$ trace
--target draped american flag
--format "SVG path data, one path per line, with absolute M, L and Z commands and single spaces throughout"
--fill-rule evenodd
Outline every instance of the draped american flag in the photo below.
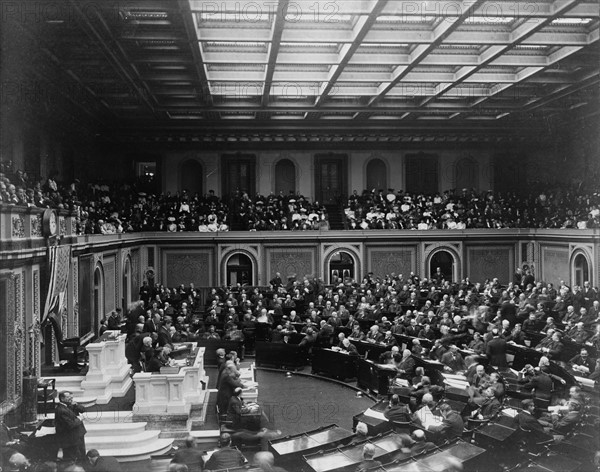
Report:
M 71 246 L 53 246 L 48 248 L 48 266 L 50 269 L 50 276 L 47 296 L 42 319 L 42 326 L 47 320 L 49 314 L 54 313 L 59 316 L 66 307 L 66 293 L 68 284 L 71 256 Z

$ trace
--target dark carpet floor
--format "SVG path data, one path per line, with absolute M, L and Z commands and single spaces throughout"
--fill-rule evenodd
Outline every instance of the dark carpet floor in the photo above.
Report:
M 313 430 L 322 426 L 333 424 L 352 430 L 352 417 L 373 405 L 373 401 L 367 397 L 357 397 L 354 390 L 346 386 L 315 377 L 294 374 L 287 378 L 285 372 L 272 371 L 257 369 L 257 379 L 259 386 L 259 394 L 258 401 L 269 418 L 271 423 L 270 428 L 282 430 L 283 436 Z

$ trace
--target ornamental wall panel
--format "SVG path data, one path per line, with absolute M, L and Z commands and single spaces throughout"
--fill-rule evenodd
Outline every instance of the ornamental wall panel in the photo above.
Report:
M 570 280 L 569 259 L 569 247 L 549 246 L 541 246 L 541 280 L 553 283 L 557 286 L 562 279 L 568 284 Z
M 214 271 L 212 260 L 213 251 L 210 249 L 162 249 L 162 273 L 161 282 L 165 284 L 169 287 L 175 287 L 183 284 L 187 286 L 191 283 L 198 287 L 205 287 L 210 286 L 213 282 L 212 275 Z
M 317 247 L 266 247 L 265 250 L 267 262 L 267 272 L 266 277 L 269 281 L 277 272 L 281 273 L 282 280 L 287 280 L 288 277 L 295 275 L 299 281 L 306 275 L 317 275 Z
M 116 259 L 114 254 L 112 255 L 105 255 L 103 259 L 104 275 L 105 303 L 104 307 L 105 315 L 116 309 L 116 298 L 117 294 L 115 289 L 116 285 Z
M 379 277 L 394 273 L 398 275 L 402 274 L 406 278 L 412 272 L 417 272 L 417 250 L 416 246 L 387 246 L 385 247 L 367 247 L 367 264 L 368 272 L 373 272 L 374 276 Z
M 501 284 L 506 284 L 512 280 L 512 276 L 514 272 L 514 246 L 483 246 L 481 247 L 467 247 L 467 274 L 471 281 L 483 281 L 487 279 L 498 278 Z

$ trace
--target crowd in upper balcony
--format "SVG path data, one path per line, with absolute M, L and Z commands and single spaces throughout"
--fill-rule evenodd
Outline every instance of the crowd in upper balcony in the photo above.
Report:
M 183 191 L 174 193 L 154 191 L 155 185 L 152 177 L 141 177 L 130 183 L 118 182 L 113 183 L 101 182 L 83 184 L 76 178 L 70 185 L 59 182 L 52 176 L 45 181 L 31 179 L 26 172 L 19 170 L 13 171 L 12 166 L 2 163 L 0 170 L 0 204 L 30 207 L 64 209 L 76 214 L 78 234 L 112 234 L 147 231 L 181 232 L 186 231 L 209 232 L 220 232 L 232 230 L 249 231 L 293 230 L 329 230 L 327 210 L 317 202 L 312 203 L 299 193 L 295 193 L 263 196 L 258 194 L 251 197 L 245 192 L 237 192 L 228 199 L 217 197 L 212 189 L 205 195 Z
M 219 198 L 212 189 L 203 195 L 186 191 L 176 192 L 158 192 L 152 176 L 139 178 L 130 182 L 82 182 L 77 179 L 70 183 L 60 182 L 52 175 L 45 180 L 30 178 L 26 172 L 13 169 L 11 163 L 0 163 L 0 204 L 32 207 L 65 209 L 76 215 L 77 234 L 111 234 L 148 231 L 180 232 L 185 231 L 205 232 L 295 230 L 329 230 L 329 217 L 326 207 L 295 192 L 253 196 L 239 190 L 227 198 Z M 583 229 L 600 227 L 600 193 L 597 185 L 566 185 L 549 187 L 531 186 L 526 196 L 510 193 L 478 192 L 472 189 L 451 190 L 435 194 L 412 194 L 399 190 L 354 192 L 348 199 L 344 209 L 347 229 L 416 229 L 420 230 L 437 229 L 562 228 Z
M 583 229 L 600 227 L 600 194 L 598 187 L 578 185 L 547 186 L 539 188 L 531 187 L 526 195 L 510 193 L 478 192 L 472 189 L 452 190 L 434 194 L 415 194 L 402 191 L 366 190 L 360 194 L 355 190 L 348 199 L 345 208 L 346 221 L 348 229 L 364 230 L 373 229 L 408 229 L 412 230 L 453 229 L 461 230 L 475 228 L 493 229 L 508 228 L 572 228 Z

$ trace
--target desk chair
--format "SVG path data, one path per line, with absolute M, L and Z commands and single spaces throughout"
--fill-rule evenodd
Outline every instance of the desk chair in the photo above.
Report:
M 39 379 L 37 386 L 37 400 L 38 406 L 43 403 L 44 407 L 44 416 L 47 416 L 48 410 L 48 401 L 51 400 L 52 404 L 52 412 L 54 409 L 58 395 L 55 385 L 56 379 Z

